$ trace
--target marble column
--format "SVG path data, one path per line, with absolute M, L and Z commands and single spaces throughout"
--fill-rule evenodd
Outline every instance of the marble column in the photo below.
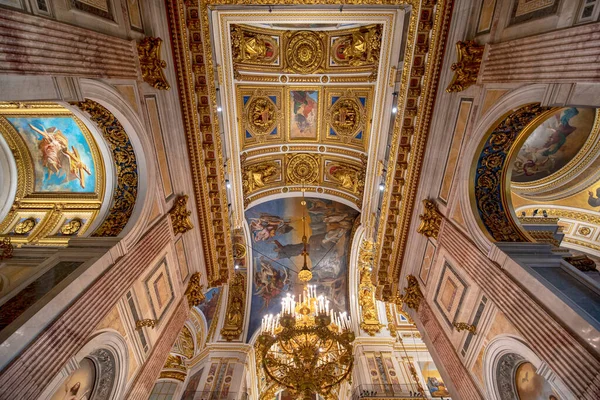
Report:
M 105 316 L 148 267 L 150 263 L 172 240 L 172 232 L 167 215 L 151 228 L 129 253 L 122 257 L 99 278 L 72 304 L 57 318 L 20 354 L 0 374 L 0 399 L 12 399 L 29 400 L 38 399 L 40 395 L 69 359 L 81 349 L 96 327 Z
M 480 83 L 499 83 L 522 82 L 526 83 L 589 82 L 600 82 L 600 69 L 598 65 L 598 55 L 600 51 L 600 23 L 593 23 L 569 28 L 524 38 L 488 45 L 487 54 L 482 64 L 480 72 Z
M 2 8 L 0 14 L 0 74 L 17 74 L 67 76 L 124 79 L 137 79 L 139 75 L 137 64 L 138 55 L 135 42 L 113 37 L 45 18 Z
M 183 297 L 177 307 L 167 325 L 168 327 L 154 345 L 152 352 L 134 381 L 125 397 L 130 400 L 145 400 L 149 397 L 155 383 L 162 369 L 166 359 L 173 345 L 187 318 L 189 312 L 189 308 L 187 298 Z

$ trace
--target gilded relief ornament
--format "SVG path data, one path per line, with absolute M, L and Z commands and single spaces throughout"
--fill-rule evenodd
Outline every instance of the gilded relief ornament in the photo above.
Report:
M 323 65 L 325 53 L 325 46 L 324 42 L 326 38 L 325 34 L 321 32 L 303 31 L 285 31 L 284 36 L 287 41 L 287 45 L 285 51 L 286 71 L 294 73 L 305 74 L 310 74 L 319 72 L 323 69 Z
M 232 54 L 234 63 L 267 64 L 275 64 L 279 55 L 279 47 L 276 38 L 249 31 L 244 29 L 240 26 L 236 25 L 232 25 L 231 29 L 232 49 Z
M 64 235 L 73 235 L 77 233 L 81 228 L 83 224 L 81 219 L 75 218 L 69 221 L 68 221 L 60 228 L 60 232 Z
M 375 298 L 375 286 L 372 281 L 371 273 L 375 249 L 373 243 L 369 241 L 364 241 L 361 247 L 359 255 L 360 275 L 360 280 L 358 294 L 358 301 L 361 311 L 361 318 L 360 328 L 366 332 L 373 337 L 383 326 L 379 321 Z
M 364 119 L 363 111 L 356 98 L 346 97 L 338 100 L 334 103 L 327 114 L 327 118 L 335 131 L 338 135 L 342 136 L 343 140 L 346 142 L 352 137 L 356 135 L 363 125 Z
M 466 330 L 474 335 L 476 335 L 476 328 L 474 325 L 465 323 L 463 322 L 454 322 L 453 325 L 459 333 L 460 331 Z
M 250 100 L 246 109 L 245 116 L 246 126 L 251 133 L 260 138 L 262 136 L 270 134 L 276 126 L 278 121 L 278 114 L 276 106 L 270 98 L 266 96 L 255 96 Z
M 187 368 L 184 361 L 183 357 L 180 355 L 170 353 L 167 358 L 163 367 L 163 368 L 168 369 L 174 369 L 179 370 L 185 372 L 187 372 Z
M 332 60 L 335 65 L 344 65 L 359 66 L 370 65 L 377 66 L 379 61 L 382 35 L 381 29 L 381 25 L 375 25 L 377 26 L 367 27 L 354 32 L 350 35 L 345 35 L 335 39 L 332 45 Z
M 406 288 L 404 293 L 401 298 L 402 302 L 408 307 L 417 311 L 421 300 L 423 299 L 423 295 L 419 287 L 417 279 L 412 275 L 408 275 L 407 278 L 408 284 Z
M 192 213 L 186 209 L 188 199 L 188 195 L 177 196 L 173 206 L 169 212 L 173 228 L 175 234 L 182 233 L 182 234 L 194 228 L 190 217 Z
M 11 242 L 11 238 L 9 237 L 4 237 L 4 238 L 0 243 L 0 261 L 14 257 L 13 256 L 13 246 Z
M 155 37 L 146 37 L 139 42 L 137 46 L 140 66 L 143 80 L 155 88 L 162 90 L 168 90 L 170 86 L 167 81 L 163 71 L 167 66 L 166 61 L 162 60 L 160 55 L 162 42 L 162 39 Z
M 433 201 L 426 199 L 423 200 L 424 206 L 424 214 L 420 215 L 421 223 L 417 230 L 418 233 L 422 234 L 427 237 L 432 237 L 436 239 L 438 238 L 438 236 L 442 219 L 442 215 L 439 211 L 436 205 Z
M 548 107 L 542 107 L 537 103 L 522 107 L 510 114 L 495 127 L 485 142 L 478 158 L 474 179 L 474 195 L 478 213 L 484 226 L 495 241 L 506 242 L 526 242 L 530 240 L 518 227 L 511 214 L 505 207 L 506 202 L 505 195 L 506 184 L 505 166 L 509 154 L 517 138 L 526 126 L 533 121 L 544 112 L 552 109 Z
M 308 185 L 316 182 L 319 177 L 319 161 L 315 156 L 305 153 L 292 155 L 287 161 L 286 174 L 288 182 L 292 184 L 301 184 Z
M 91 236 L 95 237 L 114 237 L 119 235 L 125 227 L 133 212 L 137 196 L 138 182 L 138 173 L 136 157 L 133 147 L 125 130 L 116 117 L 107 109 L 94 101 L 87 99 L 83 102 L 71 103 L 90 115 L 91 120 L 101 129 L 105 141 L 109 144 L 117 173 L 117 186 L 114 191 L 111 207 L 107 217 Z
M 205 296 L 203 293 L 203 286 L 200 282 L 200 278 L 201 276 L 199 272 L 195 272 L 191 277 L 189 281 L 188 286 L 185 292 L 186 298 L 187 296 L 189 306 L 192 307 L 200 305 L 205 300 Z
M 484 46 L 479 45 L 473 40 L 464 42 L 460 41 L 456 43 L 457 55 L 457 62 L 451 65 L 451 70 L 455 72 L 452 80 L 446 90 L 448 92 L 458 92 L 466 90 L 467 88 L 476 83 L 482 60 L 484 50 Z
M 14 228 L 14 232 L 19 235 L 23 235 L 27 234 L 33 230 L 36 224 L 36 220 L 33 218 L 28 218 L 16 224 Z
M 364 186 L 364 170 L 346 164 L 336 163 L 327 165 L 327 173 L 333 180 L 339 183 L 341 187 L 355 194 L 362 193 Z
M 266 163 L 251 165 L 243 168 L 243 174 L 242 183 L 244 194 L 247 194 L 262 188 L 266 185 L 280 177 L 281 173 L 279 164 L 274 162 L 266 162 Z
M 158 320 L 154 319 L 144 319 L 136 321 L 136 330 L 140 330 L 144 327 L 154 328 L 158 322 Z
M 226 316 L 221 334 L 228 342 L 236 339 L 241 335 L 244 316 L 244 312 L 246 292 L 246 278 L 245 274 L 237 272 L 234 275 L 229 286 L 229 292 Z

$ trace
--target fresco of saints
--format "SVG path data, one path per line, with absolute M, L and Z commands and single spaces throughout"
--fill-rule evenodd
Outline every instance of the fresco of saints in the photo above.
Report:
M 64 176 L 65 181 L 78 180 L 82 188 L 85 188 L 85 174 L 91 175 L 90 169 L 82 161 L 78 151 L 73 145 L 69 151 L 68 140 L 59 129 L 52 127 L 46 129 L 43 127 L 40 129 L 30 124 L 28 125 L 42 137 L 39 142 L 38 146 L 42 156 L 42 164 L 48 171 L 48 176 L 54 174 L 57 176 Z
M 254 279 L 256 287 L 255 295 L 261 296 L 263 303 L 261 310 L 265 310 L 269 307 L 270 301 L 278 296 L 289 284 L 289 279 L 287 271 L 284 269 L 280 270 L 275 268 L 267 261 L 261 256 L 260 261 L 261 268 L 254 274 Z
M 277 216 L 264 213 L 261 213 L 259 217 L 250 219 L 250 229 L 252 233 L 254 241 L 258 242 L 261 241 L 265 241 L 271 239 L 277 235 L 281 234 L 282 235 L 289 232 L 293 229 L 290 225 L 290 221 Z
M 315 127 L 317 107 L 317 102 L 309 95 L 314 92 L 300 91 L 292 91 L 293 105 L 293 121 L 298 130 L 299 136 L 304 137 L 310 137 L 315 135 Z

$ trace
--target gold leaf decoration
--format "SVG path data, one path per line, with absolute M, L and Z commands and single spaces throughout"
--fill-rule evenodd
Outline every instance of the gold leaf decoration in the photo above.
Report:
M 142 77 L 148 84 L 157 89 L 166 90 L 170 89 L 170 85 L 167 81 L 163 71 L 167 65 L 165 61 L 161 59 L 160 55 L 161 51 L 162 39 L 155 37 L 146 37 L 139 42 L 137 46 Z
M 466 90 L 467 88 L 476 83 L 481 64 L 483 54 L 484 50 L 484 46 L 479 45 L 473 40 L 464 42 L 459 40 L 456 44 L 457 54 L 457 62 L 451 65 L 451 70 L 455 72 L 452 80 L 446 90 L 448 92 L 458 92 Z
M 417 230 L 417 232 L 422 234 L 427 237 L 432 237 L 437 239 L 439 233 L 442 216 L 434 202 L 425 198 L 423 201 L 424 205 L 424 214 L 420 215 L 421 223 Z
M 190 278 L 185 294 L 188 300 L 189 307 L 199 306 L 205 300 L 205 296 L 203 293 L 203 286 L 200 282 L 200 278 L 201 276 L 199 272 L 195 272 Z
M 237 272 L 234 275 L 229 286 L 229 292 L 227 308 L 225 319 L 221 334 L 228 342 L 236 339 L 241 335 L 244 317 L 246 290 L 246 278 L 245 274 Z
M 173 229 L 175 234 L 182 233 L 182 234 L 194 228 L 191 222 L 191 212 L 186 209 L 188 199 L 188 195 L 182 195 L 177 197 L 175 201 L 173 206 L 169 212 L 170 217 L 172 222 Z

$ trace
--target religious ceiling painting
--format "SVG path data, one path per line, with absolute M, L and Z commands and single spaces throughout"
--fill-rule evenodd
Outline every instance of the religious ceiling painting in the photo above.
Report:
M 97 144 L 91 132 L 84 123 L 66 108 L 52 103 L 30 103 L 24 104 L 0 103 L 0 133 L 13 153 L 17 169 L 16 196 L 19 200 L 0 224 L 0 234 L 12 236 L 15 243 L 28 243 L 34 241 L 39 244 L 66 245 L 71 236 L 80 236 L 85 233 L 97 215 L 103 200 L 105 187 L 105 173 L 104 162 Z
M 560 400 L 559 396 L 554 391 L 546 379 L 536 373 L 536 369 L 530 362 L 524 362 L 517 367 L 515 374 L 515 387 L 520 400 Z
M 64 192 L 77 193 L 94 193 L 96 189 L 96 181 L 97 177 L 94 157 L 89 142 L 93 140 L 84 125 L 73 116 L 65 115 L 66 116 L 22 117 L 10 116 L 5 118 L 24 140 L 29 151 L 34 164 L 34 191 L 44 193 Z
M 217 314 L 220 304 L 221 288 L 219 287 L 209 289 L 205 294 L 205 301 L 196 307 L 200 310 L 204 316 L 206 320 L 207 328 L 208 332 L 207 337 L 207 343 L 211 338 L 212 334 L 214 331 L 213 322 L 217 322 L 214 316 Z
M 79 368 L 72 373 L 68 377 L 55 392 L 51 398 L 51 400 L 88 400 L 92 398 L 93 391 L 96 378 L 96 369 L 93 362 L 85 357 L 79 363 Z
M 518 153 L 513 166 L 511 179 L 515 184 L 530 183 L 546 178 L 556 173 L 564 172 L 563 167 L 579 162 L 585 153 L 585 149 L 591 147 L 598 138 L 598 130 L 594 129 L 596 117 L 596 110 L 589 108 L 577 108 L 571 107 L 560 110 L 542 122 L 528 137 Z
M 450 397 L 450 393 L 449 393 L 437 368 L 432 361 L 420 361 L 418 363 L 421 370 L 422 375 L 426 383 L 427 389 L 432 397 Z
M 319 138 L 318 131 L 318 123 L 321 119 L 319 114 L 321 107 L 319 106 L 320 92 L 318 88 L 304 88 L 301 90 L 289 90 L 289 94 L 288 98 L 289 104 L 289 129 L 288 133 L 290 141 L 298 140 L 305 141 L 315 141 Z
M 253 266 L 253 275 L 251 315 L 248 337 L 250 339 L 260 324 L 262 316 L 270 313 L 275 314 L 280 307 L 280 299 L 287 293 L 298 295 L 303 291 L 303 284 L 296 277 L 303 263 L 302 251 L 303 251 L 302 237 L 304 233 L 303 214 L 306 213 L 306 232 L 309 256 L 308 265 L 312 269 L 313 279 L 310 284 L 317 284 L 317 291 L 334 300 L 333 308 L 340 311 L 347 310 L 347 277 L 348 257 L 352 230 L 359 213 L 349 206 L 330 200 L 311 198 L 306 198 L 306 206 L 302 206 L 302 197 L 290 197 L 266 202 L 253 207 L 246 211 L 246 220 L 251 231 Z

